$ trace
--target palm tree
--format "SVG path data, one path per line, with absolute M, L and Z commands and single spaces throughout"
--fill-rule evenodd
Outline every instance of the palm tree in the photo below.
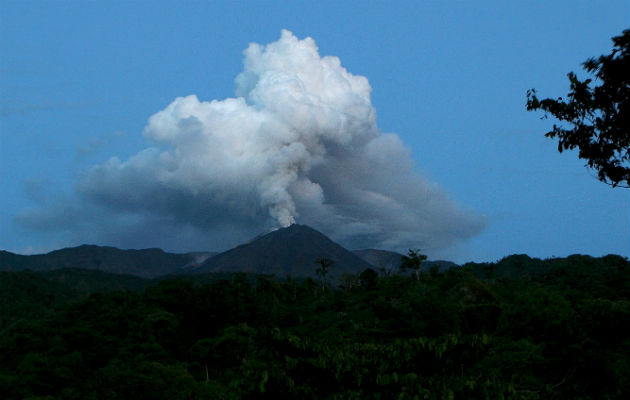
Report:
M 322 258 L 317 260 L 315 262 L 321 266 L 316 269 L 316 273 L 320 276 L 320 278 L 322 285 L 322 292 L 323 290 L 324 292 L 327 281 L 326 283 L 326 276 L 330 267 L 334 264 L 334 261 L 330 259 L 326 258 Z
M 417 280 L 419 280 L 420 272 L 421 265 L 423 261 L 427 259 L 427 255 L 421 254 L 419 249 L 409 249 L 407 256 L 403 256 L 401 260 L 401 265 L 400 267 L 402 271 L 409 269 L 414 271 Z

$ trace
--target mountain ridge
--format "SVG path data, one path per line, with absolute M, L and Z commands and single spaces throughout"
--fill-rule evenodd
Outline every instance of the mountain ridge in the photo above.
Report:
M 48 271 L 66 268 L 73 268 L 90 269 L 119 274 L 128 274 L 146 278 L 153 278 L 174 273 L 180 269 L 193 267 L 197 265 L 195 261 L 201 253 L 169 253 L 157 248 L 124 250 L 109 246 L 85 245 L 60 249 L 43 254 L 29 255 L 21 255 L 2 250 L 0 254 L 0 270 L 13 271 L 28 269 L 35 271 Z
M 212 257 L 203 263 L 194 273 L 221 272 L 244 272 L 274 274 L 278 276 L 314 276 L 318 259 L 327 258 L 334 262 L 330 269 L 331 276 L 340 276 L 345 273 L 359 273 L 373 266 L 318 231 L 305 225 L 294 224 L 285 228 L 281 228 L 257 237 L 250 241 Z
M 366 249 L 350 251 L 332 240 L 322 233 L 308 226 L 294 224 L 288 227 L 261 234 L 242 244 L 223 252 L 206 252 L 170 253 L 158 248 L 136 249 L 120 249 L 112 246 L 84 245 L 59 249 L 44 254 L 22 255 L 0 250 L 0 271 L 18 271 L 28 269 L 35 271 L 50 271 L 68 268 L 95 270 L 117 274 L 127 274 L 150 279 L 172 275 L 189 275 L 222 272 L 245 272 L 261 274 L 273 274 L 279 277 L 291 276 L 298 277 L 314 276 L 318 266 L 317 260 L 327 258 L 334 262 L 330 269 L 330 277 L 340 277 L 344 274 L 358 274 L 369 268 L 386 273 L 397 273 L 403 255 L 392 251 L 372 249 Z M 423 270 L 438 262 L 441 270 L 455 266 L 456 264 L 444 261 L 427 261 L 423 263 Z

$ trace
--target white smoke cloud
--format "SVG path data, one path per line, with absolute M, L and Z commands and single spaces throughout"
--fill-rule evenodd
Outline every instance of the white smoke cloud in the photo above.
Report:
M 208 247 L 230 245 L 223 239 L 244 240 L 267 227 L 289 225 L 296 222 L 310 225 L 349 246 L 402 249 L 410 247 L 439 248 L 476 234 L 485 226 L 483 218 L 462 210 L 439 188 L 414 172 L 410 154 L 396 134 L 383 134 L 376 125 L 376 114 L 370 99 L 371 88 L 366 78 L 350 74 L 335 56 L 321 57 L 313 38 L 299 39 L 284 29 L 279 40 L 264 46 L 253 43 L 244 52 L 244 70 L 236 78 L 236 97 L 223 100 L 201 101 L 194 95 L 177 98 L 163 110 L 150 117 L 143 134 L 156 145 L 126 160 L 114 158 L 87 171 L 78 184 L 78 193 L 94 205 L 119 215 L 134 215 L 137 227 L 165 220 L 173 237 L 184 231 L 191 238 L 191 230 L 203 237 L 194 245 Z M 147 246 L 159 245 L 150 232 L 160 231 L 147 226 L 145 236 Z M 116 227 L 102 227 L 105 236 L 112 235 Z

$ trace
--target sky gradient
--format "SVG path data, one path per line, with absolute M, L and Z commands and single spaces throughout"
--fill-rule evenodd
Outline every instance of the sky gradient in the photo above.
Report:
M 375 112 L 374 138 L 397 137 L 402 145 L 391 159 L 395 167 L 406 149 L 413 170 L 402 175 L 426 180 L 428 186 L 417 186 L 413 178 L 399 178 L 406 188 L 430 188 L 443 208 L 432 208 L 417 199 L 419 189 L 393 195 L 412 219 L 428 220 L 425 236 L 399 222 L 398 242 L 409 231 L 431 257 L 457 261 L 493 261 L 518 252 L 541 258 L 579 253 L 597 256 L 612 253 L 630 257 L 629 213 L 630 190 L 612 188 L 598 181 L 574 152 L 557 153 L 557 144 L 543 136 L 553 123 L 525 110 L 526 90 L 536 88 L 541 97 L 564 96 L 568 90 L 567 72 L 579 72 L 586 58 L 611 52 L 611 38 L 629 27 L 630 7 L 627 1 L 587 2 L 315 2 L 204 2 L 0 2 L 0 176 L 4 187 L 0 202 L 0 248 L 20 253 L 35 253 L 88 242 L 125 248 L 160 247 L 170 251 L 221 250 L 255 231 L 269 229 L 269 222 L 251 218 L 247 229 L 230 231 L 210 217 L 214 229 L 193 226 L 189 233 L 165 229 L 181 221 L 183 213 L 147 218 L 137 205 L 133 210 L 108 205 L 107 212 L 89 199 L 104 199 L 104 188 L 90 171 L 115 157 L 123 163 L 152 146 L 168 153 L 168 145 L 145 133 L 151 116 L 164 110 L 178 98 L 194 94 L 201 103 L 235 98 L 236 78 L 244 69 L 244 50 L 253 42 L 264 45 L 278 41 L 284 28 L 301 40 L 311 36 L 321 56 L 336 56 L 349 75 L 366 77 L 372 90 L 366 108 Z M 352 197 L 332 190 L 342 185 L 314 163 L 303 177 L 320 184 L 327 199 Z M 343 221 L 378 221 L 392 218 L 338 210 L 331 214 Z M 332 160 L 347 166 L 348 160 L 375 161 L 344 154 Z M 266 193 L 254 190 L 258 204 L 268 202 Z M 354 246 L 361 244 L 337 231 L 336 235 Z M 345 200 L 366 209 L 362 199 Z M 373 193 L 387 192 L 381 181 Z M 299 209 L 309 202 L 293 199 Z M 297 189 L 292 185 L 287 192 L 295 198 Z M 335 236 L 332 225 L 321 231 Z M 382 180 L 395 181 L 393 172 Z M 455 208 L 465 216 L 453 217 Z M 151 197 L 137 188 L 141 198 Z M 207 213 L 217 205 L 209 201 Z

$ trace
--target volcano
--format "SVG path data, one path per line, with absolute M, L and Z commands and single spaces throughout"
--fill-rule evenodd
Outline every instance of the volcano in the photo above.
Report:
M 317 261 L 323 258 L 331 259 L 334 263 L 329 269 L 331 277 L 340 277 L 344 274 L 356 274 L 372 267 L 368 262 L 333 241 L 323 234 L 314 229 L 304 225 L 294 224 L 288 227 L 279 229 L 258 237 L 251 241 L 210 258 L 189 273 L 228 272 L 244 272 L 260 274 L 273 274 L 279 277 L 292 276 L 314 276 L 318 266 Z

